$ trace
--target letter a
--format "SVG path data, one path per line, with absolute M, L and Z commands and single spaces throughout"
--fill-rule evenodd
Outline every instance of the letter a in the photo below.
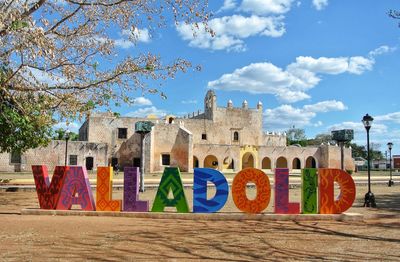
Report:
M 177 211 L 181 213 L 188 213 L 189 209 L 186 197 L 185 196 L 182 182 L 180 174 L 179 168 L 173 167 L 168 167 L 164 169 L 164 170 L 152 208 L 151 212 L 163 212 L 166 206 L 172 207 L 176 207 Z M 167 194 L 172 190 L 173 195 L 174 199 L 169 199 Z
M 194 171 L 193 199 L 193 213 L 210 213 L 219 211 L 225 204 L 228 198 L 229 190 L 228 183 L 224 175 L 220 172 L 214 169 L 206 168 L 195 168 Z M 207 197 L 207 181 L 213 182 L 216 187 L 216 191 L 215 195 L 212 199 L 208 200 Z
M 57 209 L 62 210 L 70 210 L 73 205 L 80 205 L 83 210 L 90 211 L 95 211 L 95 205 L 90 185 L 89 180 L 86 169 L 80 166 L 70 166 L 68 170 L 66 175 L 64 184 L 61 191 L 60 197 L 57 204 Z

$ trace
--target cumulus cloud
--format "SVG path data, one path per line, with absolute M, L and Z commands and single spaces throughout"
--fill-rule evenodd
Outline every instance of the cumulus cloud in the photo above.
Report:
M 283 16 L 275 17 L 263 17 L 255 15 L 248 17 L 240 15 L 234 15 L 211 19 L 208 24 L 210 28 L 215 32 L 215 36 L 213 36 L 205 30 L 204 25 L 201 25 L 196 29 L 193 25 L 181 23 L 176 28 L 180 36 L 183 40 L 188 41 L 190 46 L 205 49 L 235 51 L 245 51 L 246 49 L 243 39 L 253 36 L 259 35 L 260 36 L 279 37 L 283 35 L 285 31 L 283 20 Z
M 298 56 L 296 61 L 288 65 L 283 69 L 269 62 L 254 63 L 235 70 L 231 73 L 224 74 L 218 79 L 208 82 L 208 88 L 230 91 L 241 91 L 256 94 L 272 94 L 279 100 L 288 103 L 292 103 L 306 99 L 311 97 L 306 92 L 317 85 L 321 80 L 321 76 L 324 74 L 334 75 L 346 73 L 360 75 L 367 71 L 371 71 L 375 62 L 375 58 L 371 56 L 335 57 L 334 58 L 324 57 L 315 58 L 308 56 Z M 384 49 L 380 48 L 373 51 L 375 56 L 384 52 Z
M 312 2 L 314 7 L 318 10 L 321 10 L 325 8 L 328 4 L 328 0 L 313 0 L 313 2 Z
M 164 110 L 160 109 L 158 109 L 152 105 L 151 107 L 141 108 L 137 110 L 130 112 L 124 115 L 124 116 L 131 117 L 137 117 L 144 118 L 150 115 L 154 115 L 158 117 L 161 117 L 166 115 L 168 113 Z
M 331 130 L 349 129 L 353 129 L 355 133 L 366 133 L 365 128 L 363 124 L 360 119 L 360 122 L 353 122 L 349 121 L 336 124 L 329 126 L 328 125 L 328 130 L 333 131 Z M 383 134 L 387 133 L 388 129 L 387 125 L 382 124 L 374 123 L 372 129 L 371 127 L 370 132 L 373 134 Z
M 138 97 L 133 100 L 134 105 L 139 106 L 147 106 L 152 105 L 152 102 L 148 99 L 144 97 Z
M 400 124 L 400 112 L 392 112 L 394 113 L 389 113 L 385 115 L 381 115 L 374 117 L 374 120 L 378 122 L 383 122 L 383 121 L 387 122 L 391 122 Z
M 218 13 L 224 11 L 235 9 L 237 4 L 235 0 L 224 0 L 223 6 L 216 12 Z
M 60 122 L 52 126 L 54 130 L 61 129 L 68 130 L 72 132 L 77 133 L 79 132 L 80 124 L 75 122 Z
M 293 1 L 294 0 L 243 0 L 239 8 L 239 10 L 250 13 L 259 15 L 278 14 L 283 14 L 287 12 L 291 9 L 291 5 Z
M 311 125 L 316 126 L 321 126 L 323 122 L 318 121 L 312 125 L 312 119 L 316 117 L 318 113 L 324 113 L 332 111 L 342 111 L 348 109 L 342 102 L 334 100 L 330 100 L 328 101 L 324 101 L 309 105 L 305 105 L 301 108 L 296 108 L 290 105 L 282 105 L 273 109 L 266 109 L 264 113 L 264 118 L 266 125 L 267 129 L 280 130 L 280 129 L 285 130 L 290 126 L 294 125 L 298 127 L 302 127 Z

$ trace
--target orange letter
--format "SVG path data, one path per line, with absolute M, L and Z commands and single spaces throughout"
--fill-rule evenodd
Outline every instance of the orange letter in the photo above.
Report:
M 271 191 L 270 186 L 270 182 L 268 177 L 263 171 L 253 168 L 245 168 L 238 173 L 235 177 L 232 184 L 232 194 L 234 202 L 238 209 L 245 212 L 252 213 L 260 213 L 268 206 L 270 199 Z M 257 190 L 257 197 L 253 200 L 249 200 L 246 195 L 246 187 L 249 182 L 254 182 L 256 186 Z
M 318 170 L 319 174 L 319 204 L 320 214 L 338 214 L 344 212 L 351 207 L 355 199 L 356 191 L 355 184 L 351 176 L 346 172 L 342 170 L 338 169 L 328 169 L 322 168 Z M 334 182 L 338 183 L 340 187 L 340 194 L 337 200 L 334 200 Z

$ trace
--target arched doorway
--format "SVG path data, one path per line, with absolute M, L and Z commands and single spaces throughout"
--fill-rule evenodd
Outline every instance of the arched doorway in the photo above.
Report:
M 305 167 L 308 168 L 316 168 L 317 164 L 316 166 L 316 161 L 314 157 L 310 156 L 306 159 L 306 163 Z
M 294 158 L 292 162 L 292 169 L 301 169 L 301 163 L 299 158 Z
M 242 169 L 250 167 L 254 167 L 254 158 L 252 154 L 248 152 L 244 154 L 242 158 Z
M 276 168 L 286 168 L 288 167 L 287 163 L 287 159 L 284 157 L 279 157 L 276 162 Z
M 193 156 L 193 168 L 198 168 L 199 166 L 199 161 L 197 157 L 195 156 Z
M 204 160 L 204 167 L 206 168 L 210 168 L 217 169 L 218 167 L 218 159 L 213 155 L 208 155 Z
M 266 157 L 264 159 L 263 157 L 262 164 L 262 169 L 271 169 L 271 162 L 270 158 Z
M 223 169 L 234 169 L 234 160 L 230 157 L 225 157 L 223 163 Z
M 93 170 L 94 162 L 94 158 L 92 157 L 86 157 L 85 163 L 86 167 L 86 170 Z

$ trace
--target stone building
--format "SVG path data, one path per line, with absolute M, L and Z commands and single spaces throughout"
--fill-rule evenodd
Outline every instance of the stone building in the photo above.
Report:
M 217 98 L 214 92 L 210 90 L 206 95 L 204 101 L 204 113 L 197 112 L 182 118 L 177 118 L 171 115 L 161 119 L 154 117 L 143 118 L 127 117 L 116 117 L 108 113 L 95 113 L 90 116 L 81 127 L 79 131 L 79 141 L 69 142 L 68 147 L 68 164 L 86 166 L 88 170 L 109 164 L 120 167 L 144 165 L 145 172 L 162 172 L 165 166 L 178 166 L 183 172 L 192 172 L 194 167 L 206 167 L 218 169 L 224 172 L 236 172 L 246 167 L 253 167 L 265 170 L 269 172 L 275 168 L 281 168 L 286 167 L 295 172 L 307 167 L 322 167 L 340 168 L 340 147 L 328 145 L 313 147 L 286 146 L 286 133 L 263 132 L 263 106 L 260 101 L 255 108 L 249 108 L 247 101 L 243 102 L 242 106 L 238 108 L 233 106 L 232 101 L 228 101 L 226 108 L 217 106 Z M 0 154 L 0 171 L 27 170 L 33 164 L 45 164 L 49 166 L 49 171 L 57 165 L 64 165 L 65 151 L 65 141 L 52 141 L 48 147 L 29 151 L 22 156 L 14 156 L 10 154 Z M 139 121 L 151 121 L 154 125 L 150 133 L 143 136 L 143 141 L 140 134 L 135 133 L 135 124 Z M 351 149 L 344 148 L 345 169 L 354 169 L 354 165 L 351 155 Z

